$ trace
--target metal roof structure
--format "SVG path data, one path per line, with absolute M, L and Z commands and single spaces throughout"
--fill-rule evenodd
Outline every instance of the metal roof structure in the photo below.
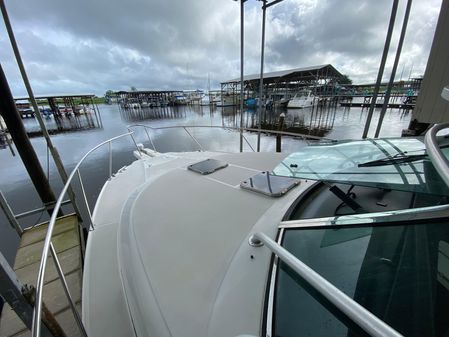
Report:
M 328 75 L 325 77 L 336 78 L 343 78 L 344 76 L 330 64 L 325 65 L 313 66 L 291 69 L 287 70 L 264 73 L 264 83 L 266 84 L 284 82 L 307 81 L 311 81 L 317 79 L 317 73 L 323 74 L 324 73 Z M 244 76 L 244 81 L 249 82 L 255 81 L 259 81 L 260 77 L 260 74 L 253 74 Z M 222 82 L 222 84 L 228 84 L 240 82 L 240 78 L 238 78 Z
M 62 94 L 58 95 L 43 95 L 35 96 L 35 99 L 40 99 L 38 100 L 45 99 L 55 99 L 74 98 L 93 98 L 97 95 L 93 94 Z M 31 98 L 27 97 L 15 97 L 14 99 L 15 101 L 20 100 L 28 100 Z

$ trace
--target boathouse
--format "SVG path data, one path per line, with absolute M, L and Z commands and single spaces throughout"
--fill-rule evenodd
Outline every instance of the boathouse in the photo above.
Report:
M 338 89 L 347 81 L 347 77 L 340 73 L 335 67 L 330 64 L 314 66 L 264 73 L 263 79 L 264 87 L 264 93 L 269 96 L 278 94 L 291 95 L 305 87 L 313 88 L 316 94 L 335 94 Z M 244 83 L 245 95 L 249 96 L 253 96 L 259 91 L 260 79 L 260 74 L 244 75 Z M 238 94 L 240 91 L 240 78 L 236 78 L 221 83 L 221 91 L 231 94 Z

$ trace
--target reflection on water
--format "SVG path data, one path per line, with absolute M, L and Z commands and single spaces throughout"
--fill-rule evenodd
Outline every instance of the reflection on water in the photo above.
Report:
M 244 127 L 249 128 L 257 127 L 258 116 L 255 110 L 245 110 L 242 116 L 238 107 L 183 106 L 159 108 L 131 109 L 121 109 L 115 105 L 100 106 L 103 127 L 76 132 L 60 133 L 52 136 L 52 141 L 57 148 L 64 164 L 69 172 L 87 151 L 102 141 L 126 132 L 129 124 L 143 124 L 155 127 L 178 125 L 204 125 L 228 127 L 239 127 L 242 118 Z M 360 138 L 364 127 L 367 111 L 360 108 L 343 108 L 334 106 L 292 110 L 280 110 L 266 111 L 262 117 L 264 127 L 277 129 L 280 113 L 285 112 L 285 130 L 295 130 L 305 134 L 315 135 L 338 139 Z M 8 149 L 0 150 L 0 190 L 4 193 L 15 213 L 21 212 L 41 207 L 41 203 L 35 191 L 19 157 L 13 157 Z M 108 155 L 107 148 L 99 150 L 81 169 L 88 199 L 92 208 L 107 175 Z M 189 130 L 206 150 L 218 150 L 235 152 L 239 151 L 239 134 L 231 130 L 199 128 Z M 153 131 L 151 135 L 158 151 L 197 151 L 198 146 L 183 129 Z M 381 132 L 382 137 L 400 136 L 402 130 L 408 126 L 410 115 L 397 110 L 388 110 L 384 120 L 384 126 Z M 63 186 L 51 159 L 47 168 L 47 151 L 43 137 L 35 137 L 31 141 L 45 170 L 49 172 L 51 185 L 58 194 Z M 16 234 L 9 226 L 3 214 L 0 211 L 0 246 L 3 253 L 9 261 L 13 260 L 18 239 Z M 124 139 L 113 144 L 113 167 L 115 171 L 133 160 L 132 154 L 133 146 L 131 139 Z M 95 116 L 82 115 L 78 118 L 64 119 L 63 128 L 76 128 L 78 122 L 96 124 Z M 293 152 L 306 144 L 300 140 L 284 137 L 282 141 L 283 152 Z M 261 135 L 261 151 L 274 151 L 275 147 L 274 137 Z M 29 226 L 48 219 L 47 213 L 43 213 L 23 220 L 22 226 Z M 151 146 L 143 129 L 136 128 L 135 135 L 138 142 L 143 142 L 147 147 Z M 255 149 L 257 140 L 256 133 L 246 132 L 245 136 Z M 375 110 L 370 134 L 374 133 L 377 122 L 379 110 Z M 37 127 L 32 119 L 23 121 L 30 127 Z M 54 128 L 58 129 L 58 122 L 51 119 L 47 121 L 47 126 L 54 122 Z M 75 183 L 75 192 L 79 193 L 79 186 Z M 245 142 L 244 151 L 251 151 Z
M 54 134 L 73 131 L 79 131 L 93 129 L 101 127 L 101 123 L 99 118 L 95 112 L 89 112 L 91 111 L 80 114 L 76 114 L 71 113 L 58 116 L 52 114 L 44 117 L 44 122 L 50 134 Z M 42 134 L 41 130 L 37 122 L 34 118 L 27 119 L 23 119 L 23 123 L 29 136 L 32 137 L 41 136 Z
M 186 109 L 178 106 L 172 107 L 137 108 L 133 107 L 127 108 L 123 108 L 119 106 L 121 116 L 125 121 L 130 122 L 138 122 L 147 120 L 168 119 L 179 119 L 186 118 Z

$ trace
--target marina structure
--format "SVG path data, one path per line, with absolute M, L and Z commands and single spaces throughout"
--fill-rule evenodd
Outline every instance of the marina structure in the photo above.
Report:
M 282 99 L 290 99 L 299 91 L 306 89 L 312 90 L 314 95 L 334 95 L 338 94 L 342 83 L 347 78 L 330 64 L 324 65 L 314 66 L 264 73 L 263 76 L 263 92 L 265 97 L 274 101 L 278 101 Z M 243 76 L 245 98 L 256 97 L 259 95 L 260 74 L 253 74 Z M 232 99 L 233 105 L 237 105 L 239 100 L 238 95 L 240 92 L 240 79 L 232 79 L 221 83 L 221 87 L 222 95 L 229 95 Z
M 76 94 L 72 95 L 57 95 L 35 96 L 40 115 L 44 118 L 49 133 L 55 133 L 98 128 L 102 128 L 103 126 L 99 108 L 95 100 L 96 96 L 92 94 Z M 19 116 L 23 119 L 34 119 L 36 116 L 36 110 L 33 106 L 29 97 L 16 97 L 14 99 Z M 30 136 L 42 135 L 38 124 L 34 125 L 27 122 L 27 131 Z
M 42 243 L 29 241 L 39 253 L 40 262 L 30 264 L 37 269 L 35 300 L 22 300 L 25 294 L 13 270 L 3 263 L 0 268 L 8 274 L 8 283 L 0 283 L 0 289 L 5 296 L 15 291 L 8 301 L 35 337 L 57 335 L 47 318 L 45 306 L 46 282 L 55 269 L 68 305 L 59 310 L 70 308 L 75 324 L 69 327 L 67 333 L 91 337 L 136 335 L 165 337 L 276 336 L 294 337 L 299 334 L 325 336 L 367 335 L 381 337 L 444 335 L 449 331 L 449 322 L 444 319 L 449 307 L 448 231 L 449 162 L 442 148 L 448 147 L 448 138 L 436 135 L 449 125 L 436 125 L 422 138 L 362 140 L 323 143 L 298 149 L 292 154 L 255 151 L 244 134 L 241 123 L 239 133 L 253 152 L 242 152 L 242 140 L 239 153 L 206 151 L 188 126 L 179 126 L 198 147 L 196 151 L 159 153 L 150 134 L 173 128 L 131 124 L 127 132 L 100 143 L 84 155 L 64 182 L 64 186 L 57 200 L 46 200 L 44 210 L 52 210 Z M 73 274 L 64 272 L 60 262 L 68 249 L 57 249 L 62 207 L 75 178 L 79 180 L 87 216 L 84 224 L 90 231 L 83 260 L 82 321 L 79 312 L 79 295 L 67 287 L 70 276 L 81 270 L 76 264 Z M 101 147 L 109 148 L 108 175 L 92 211 L 84 190 L 80 167 L 91 154 Z M 112 143 L 125 137 L 132 144 L 135 160 L 114 173 Z M 133 130 L 142 127 L 148 138 L 142 143 L 136 141 Z M 127 109 L 142 108 L 143 101 L 126 101 Z M 80 238 L 79 216 L 75 215 L 71 227 Z M 377 84 L 370 107 L 374 108 L 379 87 Z M 448 88 L 444 88 L 442 97 L 449 101 Z M 289 134 L 293 137 L 316 138 L 307 135 Z M 448 13 L 449 1 L 444 0 L 443 8 Z M 16 215 L 9 218 L 15 228 Z M 49 268 L 50 256 L 56 269 Z M 262 133 L 259 113 L 258 133 Z

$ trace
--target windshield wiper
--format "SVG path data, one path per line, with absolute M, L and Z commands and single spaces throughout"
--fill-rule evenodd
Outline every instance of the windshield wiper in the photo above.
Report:
M 420 160 L 427 158 L 427 154 L 408 155 L 404 154 L 396 154 L 396 155 L 377 160 L 370 161 L 365 163 L 358 164 L 358 167 L 372 167 L 399 164 L 417 161 Z

